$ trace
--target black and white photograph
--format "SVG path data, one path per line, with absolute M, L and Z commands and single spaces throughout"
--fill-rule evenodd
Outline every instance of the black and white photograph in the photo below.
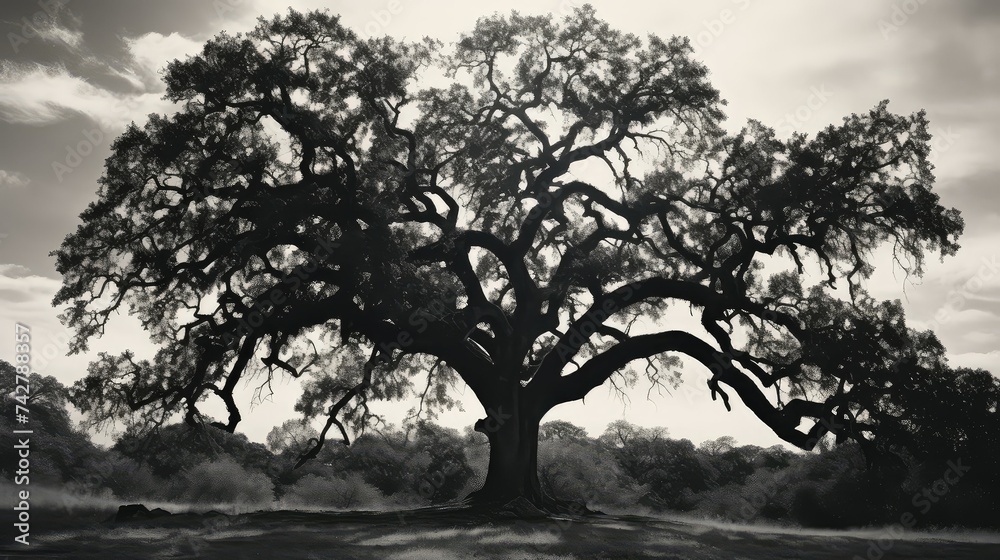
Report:
M 1000 4 L 991 0 L 544 0 L 468 3 L 439 0 L 2 0 L 0 21 L 0 559 L 674 560 L 993 560 L 1000 555 Z

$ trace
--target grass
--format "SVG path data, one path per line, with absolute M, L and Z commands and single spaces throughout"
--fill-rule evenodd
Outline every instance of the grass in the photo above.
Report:
M 816 531 L 732 525 L 677 518 L 619 515 L 598 516 L 580 519 L 556 518 L 539 521 L 488 518 L 446 508 L 394 513 L 378 512 L 321 513 L 297 511 L 268 511 L 221 517 L 178 515 L 158 520 L 115 524 L 104 521 L 114 513 L 114 508 L 96 507 L 33 512 L 31 547 L 12 547 L 7 537 L 0 546 L 0 557 L 13 552 L 19 557 L 91 559 L 159 559 L 212 558 L 434 560 L 468 559 L 529 560 L 620 559 L 804 559 L 816 560 L 866 558 L 874 546 L 872 558 L 891 559 L 1000 559 L 1000 535 L 989 533 L 908 533 L 896 540 L 884 540 L 886 531 Z

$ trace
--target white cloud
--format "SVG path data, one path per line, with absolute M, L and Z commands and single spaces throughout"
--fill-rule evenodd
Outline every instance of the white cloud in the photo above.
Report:
M 14 279 L 29 276 L 31 273 L 30 269 L 21 265 L 15 264 L 0 264 L 0 277 L 4 277 Z
M 151 32 L 135 38 L 124 39 L 134 62 L 134 67 L 123 72 L 143 81 L 149 89 L 162 90 L 163 88 L 160 72 L 167 64 L 175 59 L 182 59 L 200 52 L 204 42 L 185 37 L 175 32 L 167 35 Z
M 973 352 L 958 354 L 948 354 L 949 364 L 952 367 L 982 368 L 989 371 L 995 375 L 1000 375 L 1000 349 L 988 352 Z
M 9 123 L 39 126 L 67 120 L 75 115 L 83 115 L 92 119 L 106 132 L 111 133 L 121 129 L 132 120 L 142 121 L 149 112 L 165 112 L 171 103 L 161 99 L 159 93 L 149 93 L 126 95 L 118 94 L 96 86 L 78 76 L 71 75 L 65 68 L 44 66 L 39 64 L 19 66 L 9 63 L 0 63 L 0 119 Z
M 137 72 L 130 68 L 108 68 L 107 73 L 112 76 L 119 78 L 125 81 L 136 90 L 145 90 L 146 86 L 142 79 Z
M 0 187 L 21 188 L 30 184 L 30 180 L 24 174 L 17 172 L 11 172 L 0 169 Z
M 998 320 L 996 314 L 984 310 L 968 308 L 962 308 L 954 304 L 946 303 L 932 318 L 925 320 L 914 320 L 910 326 L 919 329 L 935 329 L 940 336 L 945 326 L 968 328 L 976 326 L 995 324 Z M 964 331 L 961 336 L 965 336 Z
M 73 30 L 59 26 L 57 22 L 51 21 L 49 25 L 37 27 L 34 30 L 42 39 L 48 42 L 64 46 L 76 50 L 82 46 L 83 40 L 83 32 L 78 30 Z
M 1000 334 L 994 331 L 972 331 L 964 334 L 964 339 L 971 344 L 992 347 L 997 346 L 998 339 L 1000 339 Z
M 87 56 L 93 64 L 104 67 L 102 72 L 121 79 L 142 94 L 122 94 L 96 86 L 80 76 L 71 74 L 65 67 L 36 64 L 19 65 L 8 61 L 0 62 L 0 120 L 15 124 L 38 126 L 59 122 L 81 113 L 97 122 L 105 132 L 112 133 L 123 128 L 130 121 L 142 121 L 150 112 L 166 112 L 171 104 L 161 98 L 164 88 L 160 71 L 173 59 L 182 59 L 200 51 L 203 43 L 183 36 L 176 32 L 168 35 L 150 33 L 124 40 L 132 58 L 131 63 L 124 66 L 112 66 Z M 79 37 L 64 36 L 66 44 L 79 47 Z M 66 33 L 49 30 L 60 37 Z
M 159 71 L 175 58 L 183 58 L 200 50 L 202 43 L 175 33 L 164 35 L 157 33 L 149 33 L 125 41 L 132 56 L 132 64 L 122 67 L 105 66 L 104 72 L 121 79 L 142 93 L 121 94 L 99 87 L 59 66 L 47 66 L 39 64 L 18 65 L 11 62 L 0 62 L 0 120 L 15 124 L 40 126 L 62 121 L 77 115 L 84 115 L 95 121 L 106 133 L 114 133 L 132 121 L 142 121 L 150 112 L 167 112 L 172 104 L 162 99 L 163 85 Z

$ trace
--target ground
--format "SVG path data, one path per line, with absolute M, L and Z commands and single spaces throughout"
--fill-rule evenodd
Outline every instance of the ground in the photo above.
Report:
M 657 558 L 698 560 L 823 559 L 1000 559 L 1000 535 L 985 533 L 908 533 L 897 539 L 887 539 L 887 529 L 849 532 L 800 530 L 729 525 L 670 518 L 607 515 L 584 518 L 554 518 L 531 521 L 479 517 L 448 510 L 369 514 L 273 511 L 230 516 L 177 515 L 153 520 L 116 523 L 107 520 L 114 512 L 96 510 L 58 518 L 38 511 L 31 533 L 31 545 L 12 547 L 8 538 L 0 548 L 0 558 L 147 559 L 254 559 L 263 558 L 417 560 L 487 559 L 508 560 L 634 559 Z

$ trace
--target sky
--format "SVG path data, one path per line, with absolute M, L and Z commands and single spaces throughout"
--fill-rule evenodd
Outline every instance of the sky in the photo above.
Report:
M 641 35 L 687 35 L 727 103 L 728 127 L 736 131 L 752 117 L 788 136 L 793 130 L 812 134 L 852 113 L 866 112 L 884 98 L 897 114 L 926 109 L 934 136 L 932 156 L 942 205 L 960 209 L 966 224 L 959 254 L 941 261 L 931 254 L 923 278 L 906 277 L 884 250 L 873 256 L 877 271 L 865 286 L 876 299 L 902 299 L 911 327 L 934 329 L 944 343 L 952 366 L 981 367 L 1000 374 L 1000 157 L 1000 3 L 989 0 L 815 0 L 810 2 L 742 0 L 632 2 L 593 0 L 597 14 L 617 28 Z M 0 359 L 13 360 L 15 323 L 32 328 L 35 370 L 69 384 L 82 377 L 97 352 L 135 351 L 141 358 L 154 351 L 136 320 L 119 315 L 87 354 L 66 356 L 67 332 L 50 303 L 61 282 L 50 254 L 79 223 L 79 214 L 94 198 L 110 144 L 129 122 L 143 123 L 149 113 L 173 112 L 159 74 L 168 61 L 198 52 L 205 41 L 222 31 L 237 33 L 252 29 L 257 16 L 296 10 L 327 9 L 360 34 L 416 40 L 428 35 L 449 44 L 492 11 L 563 15 L 579 4 L 574 0 L 538 0 L 488 3 L 400 0 L 374 0 L 370 2 L 237 0 L 5 0 L 0 6 L 0 341 Z M 623 400 L 601 387 L 581 402 L 559 406 L 544 419 L 568 419 L 598 436 L 609 422 L 622 418 L 642 425 L 667 427 L 671 435 L 699 442 L 728 435 L 743 443 L 771 446 L 782 442 L 738 402 L 730 413 L 705 390 L 703 372 L 689 371 L 681 388 L 651 399 L 641 383 Z M 250 407 L 254 386 L 244 387 L 242 432 L 261 442 L 272 427 L 293 416 L 298 386 L 279 382 L 274 397 Z M 462 429 L 484 414 L 469 391 L 457 389 L 465 398 L 464 410 L 443 414 L 441 423 Z M 413 402 L 385 406 L 386 418 L 398 422 Z

